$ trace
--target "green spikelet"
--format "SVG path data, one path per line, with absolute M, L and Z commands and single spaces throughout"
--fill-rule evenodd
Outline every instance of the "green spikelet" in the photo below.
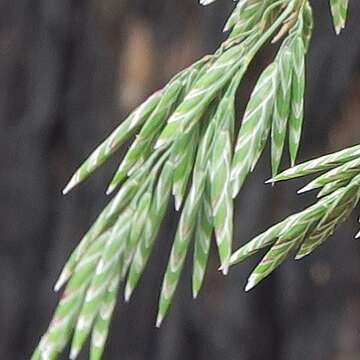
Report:
M 152 200 L 149 213 L 144 229 L 143 235 L 136 248 L 135 253 L 130 268 L 125 289 L 125 301 L 129 300 L 140 279 L 149 258 L 163 218 L 165 214 L 171 194 L 171 190 L 173 175 L 173 168 L 170 163 L 166 163 L 159 177 Z
M 159 304 L 159 308 L 156 325 L 160 326 L 169 308 L 178 283 L 188 249 L 191 238 L 192 239 L 196 223 L 196 217 L 201 207 L 206 180 L 208 173 L 208 161 L 214 134 L 216 123 L 213 118 L 204 133 L 198 150 L 191 187 L 183 208 L 175 238 L 172 248 L 168 265 L 164 277 Z
M 326 170 L 330 170 L 338 166 L 355 159 L 360 156 L 360 145 L 355 145 L 355 146 L 324 156 L 305 162 L 289 169 L 276 176 L 274 179 L 271 179 L 267 182 L 273 182 L 287 180 L 304 176 L 313 174 L 314 173 Z
M 352 160 L 341 165 L 335 168 L 316 178 L 303 188 L 298 191 L 298 193 L 302 193 L 308 191 L 319 188 L 323 188 L 325 186 L 329 184 L 337 181 L 348 182 L 355 176 L 360 172 L 360 156 L 359 158 Z
M 327 184 L 321 189 L 317 195 L 317 198 L 320 198 L 329 194 L 348 184 L 348 181 L 346 180 L 339 180 Z
M 292 51 L 293 57 L 293 70 L 291 99 L 291 103 L 289 121 L 289 144 L 291 163 L 293 165 L 295 164 L 300 143 L 302 128 L 304 113 L 304 102 L 305 80 L 305 49 L 302 37 L 301 36 L 297 36 L 293 43 L 293 47 Z
M 144 153 L 145 148 L 151 149 L 155 142 L 174 105 L 177 101 L 178 96 L 183 88 L 183 82 L 180 80 L 175 80 L 168 85 L 163 91 L 163 95 L 159 103 L 147 121 L 127 153 L 109 186 L 107 193 L 111 193 L 126 177 L 131 168 L 137 163 Z M 141 161 L 139 165 L 142 165 Z
M 235 114 L 234 103 L 234 98 L 239 79 L 235 79 L 234 83 L 230 87 L 218 107 L 215 117 L 215 121 L 217 121 L 216 135 L 214 139 L 212 151 L 211 164 L 209 167 L 213 220 L 217 244 L 223 273 L 227 275 L 232 248 L 233 228 L 233 216 L 234 208 L 231 190 L 231 178 L 232 143 L 233 139 Z
M 289 228 L 285 227 L 285 231 L 283 230 L 284 235 L 280 235 L 278 239 L 254 270 L 249 278 L 246 286 L 245 291 L 249 291 L 269 275 L 286 259 L 290 252 L 296 248 L 303 240 L 308 232 L 309 224 L 305 223 L 296 224 L 296 219 L 294 218 L 292 223 L 290 220 L 288 224 Z M 290 226 L 295 226 L 293 225 L 297 226 L 296 232 L 294 231 L 289 231 Z M 292 235 L 293 232 L 296 235 Z
M 255 30 L 257 26 L 261 26 L 262 24 L 261 20 L 264 14 L 264 9 L 268 6 L 274 1 L 270 0 L 240 0 L 237 5 L 230 17 L 225 26 L 224 31 L 228 31 L 231 30 L 228 41 L 232 41 L 236 39 L 236 41 L 240 41 L 246 38 L 249 34 Z
M 95 320 L 92 332 L 90 351 L 90 360 L 100 360 L 104 351 L 104 348 L 108 334 L 112 315 L 114 311 L 117 298 L 117 294 L 119 289 L 120 279 L 120 273 L 119 271 L 112 280 L 109 285 L 106 293 L 100 306 L 98 314 Z M 121 264 L 119 263 L 118 267 L 120 268 Z
M 177 134 L 190 131 L 202 117 L 210 104 L 216 96 L 235 74 L 238 69 L 245 61 L 242 56 L 244 52 L 244 46 L 239 45 L 224 52 L 194 84 L 189 92 L 170 118 L 167 125 L 158 139 L 157 147 L 175 140 Z
M 288 255 L 295 247 L 299 246 L 308 232 L 310 227 L 314 225 L 321 217 L 324 211 L 333 198 L 331 196 L 328 198 L 324 198 L 316 204 L 300 213 L 291 216 L 285 220 L 271 228 L 267 231 L 239 249 L 233 256 L 232 263 L 236 263 L 244 260 L 249 256 L 270 245 L 272 245 L 271 249 L 260 263 L 255 269 L 250 276 L 246 287 L 246 291 L 250 290 L 254 287 L 266 277 L 283 262 Z
M 359 183 L 360 178 L 358 175 L 356 179 L 339 191 L 337 191 L 338 195 L 336 201 L 330 206 L 317 226 L 302 245 L 296 256 L 296 259 L 300 259 L 310 254 L 328 238 L 333 234 L 337 226 L 347 219 L 358 203 L 359 201 L 360 192 Z
M 37 350 L 34 355 L 40 354 L 43 359 L 51 358 L 56 358 L 62 352 L 70 338 L 73 329 L 76 323 L 77 317 L 82 305 L 86 292 L 88 286 L 91 280 L 94 271 L 101 257 L 103 248 L 109 239 L 110 233 L 105 233 L 92 244 L 86 253 L 77 265 L 73 276 L 67 285 L 61 300 L 56 310 L 52 321 L 47 332 L 41 340 Z
M 112 280 L 121 270 L 118 268 L 121 256 L 126 246 L 130 231 L 130 221 L 133 215 L 132 211 L 128 208 L 119 218 L 111 233 L 110 237 L 105 247 L 101 258 L 97 266 L 87 292 L 80 312 L 78 318 L 72 343 L 70 358 L 75 360 L 91 330 L 94 321 L 99 311 L 102 302 L 106 294 L 109 284 Z
M 336 33 L 339 34 L 345 28 L 347 15 L 348 10 L 349 0 L 330 0 L 330 6 L 333 18 L 333 21 Z
M 232 255 L 231 261 L 231 265 L 241 262 L 265 247 L 271 246 L 269 251 L 252 273 L 249 278 L 246 290 L 250 290 L 277 268 L 289 255 L 293 251 L 298 250 L 296 258 L 299 259 L 311 253 L 328 238 L 332 235 L 338 225 L 347 219 L 359 202 L 360 198 L 360 173 L 358 173 L 348 184 L 321 198 L 317 203 L 301 212 L 293 215 L 268 230 L 243 246 Z
M 210 198 L 209 189 L 210 185 L 207 184 L 200 212 L 199 212 L 196 226 L 195 235 L 194 255 L 193 262 L 192 285 L 193 297 L 196 299 L 200 291 L 203 283 L 208 260 L 213 230 L 211 201 Z
M 147 220 L 149 216 L 150 209 L 152 201 L 152 191 L 153 183 L 150 189 L 142 196 L 136 205 L 133 218 L 131 224 L 131 230 L 128 243 L 124 251 L 123 258 L 123 266 L 122 277 L 125 277 L 134 255 L 137 247 L 142 236 L 143 236 Z
M 250 171 L 254 168 L 261 152 L 265 146 L 265 142 L 269 133 L 271 125 L 271 119 L 277 86 L 277 65 L 274 63 L 267 67 L 260 77 L 256 85 L 246 109 L 243 121 L 238 135 L 232 165 L 232 172 L 231 176 L 233 192 L 232 190 L 233 198 L 237 195 Z
M 291 91 L 292 79 L 291 52 L 286 46 L 279 53 L 277 61 L 279 79 L 277 88 L 272 121 L 272 127 L 271 138 L 272 144 L 271 149 L 272 171 L 274 177 L 277 173 L 279 168 L 285 142 L 288 120 L 290 112 Z
M 151 156 L 140 170 L 125 182 L 115 197 L 110 202 L 100 215 L 74 251 L 65 266 L 55 286 L 55 290 L 60 289 L 63 284 L 71 277 L 78 261 L 82 255 L 95 239 L 112 226 L 113 226 L 122 210 L 129 204 L 148 174 L 149 169 L 153 166 L 154 162 L 160 157 L 161 151 L 153 153 Z
M 304 46 L 307 54 L 309 49 L 314 27 L 314 18 L 313 11 L 311 6 L 310 1 L 306 1 L 306 2 L 303 9 L 303 22 L 304 20 L 303 27 L 303 34 L 302 34 Z
M 162 95 L 162 91 L 158 91 L 140 106 L 124 121 L 113 132 L 90 156 L 75 173 L 62 193 L 66 194 L 73 188 L 83 181 L 88 177 L 101 165 L 126 141 L 130 138 L 133 134 L 146 120 L 160 101 Z
M 219 254 L 222 272 L 227 273 L 229 266 L 237 264 L 262 249 L 268 248 L 268 252 L 250 275 L 246 290 L 251 289 L 273 271 L 293 252 L 299 258 L 307 255 L 324 242 L 351 213 L 360 200 L 360 145 L 295 166 L 278 175 L 288 130 L 290 159 L 293 166 L 298 153 L 304 114 L 305 56 L 308 51 L 313 27 L 313 15 L 309 0 L 239 0 L 224 29 L 230 34 L 214 54 L 204 57 L 172 78 L 168 84 L 138 107 L 90 156 L 75 174 L 63 192 L 67 192 L 84 180 L 125 142 L 134 136 L 134 141 L 125 155 L 109 187 L 108 192 L 119 189 L 73 252 L 55 287 L 56 291 L 66 284 L 64 293 L 47 332 L 32 356 L 32 360 L 57 359 L 71 341 L 70 359 L 76 359 L 91 332 L 90 360 L 101 360 L 120 284 L 125 283 L 125 301 L 129 300 L 141 277 L 151 254 L 163 219 L 173 194 L 176 208 L 181 214 L 164 277 L 159 302 L 157 326 L 161 324 L 169 309 L 179 281 L 190 244 L 194 240 L 192 284 L 193 297 L 197 297 L 203 284 L 213 232 Z M 272 182 L 323 172 L 299 192 L 319 188 L 317 203 L 287 218 L 258 236 L 231 255 L 233 232 L 233 200 L 256 165 L 269 139 L 271 143 Z M 235 94 L 250 64 L 260 49 L 266 44 L 282 40 L 273 61 L 262 73 L 251 95 L 235 142 Z M 344 26 L 348 2 L 344 0 L 330 0 L 337 33 Z M 200 0 L 204 6 L 216 0 Z
M 244 261 L 251 256 L 257 253 L 258 251 L 271 245 L 274 243 L 281 232 L 285 223 L 285 221 L 272 227 L 263 233 L 253 239 L 233 253 L 231 257 L 230 264 L 234 265 Z
M 196 125 L 193 130 L 188 133 L 181 136 L 179 140 L 175 142 L 172 152 L 172 161 L 174 164 L 174 173 L 173 194 L 175 198 L 175 206 L 176 210 L 180 209 L 186 192 L 188 183 L 190 178 L 194 163 L 197 146 L 199 139 L 199 125 Z

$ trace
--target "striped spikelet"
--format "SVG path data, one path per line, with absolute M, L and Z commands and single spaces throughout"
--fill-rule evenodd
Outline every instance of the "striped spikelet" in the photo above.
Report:
M 177 231 L 169 259 L 169 262 L 165 273 L 160 297 L 158 317 L 157 318 L 157 326 L 160 326 L 168 310 L 176 289 L 184 263 L 189 246 L 190 241 L 193 236 L 196 224 L 196 217 L 200 210 L 204 194 L 206 181 L 208 176 L 208 169 L 209 151 L 212 145 L 215 127 L 215 120 L 213 117 L 205 130 L 200 144 L 195 163 L 192 184 L 181 215 Z
M 141 238 L 135 249 L 129 272 L 125 289 L 125 300 L 128 302 L 142 275 L 149 258 L 163 218 L 165 214 L 168 204 L 170 198 L 173 174 L 173 166 L 169 163 L 164 166 L 164 167 L 158 181 L 152 200 L 149 213 L 146 220 L 143 233 Z
M 305 56 L 310 44 L 313 22 L 312 12 L 309 0 L 238 0 L 225 28 L 229 35 L 215 53 L 204 57 L 175 76 L 162 89 L 151 96 L 135 109 L 89 157 L 74 174 L 64 191 L 66 193 L 86 179 L 125 143 L 135 137 L 111 181 L 107 193 L 115 193 L 69 258 L 54 289 L 66 288 L 49 327 L 32 356 L 33 360 L 56 359 L 70 343 L 70 359 L 77 358 L 86 341 L 90 337 L 90 359 L 101 360 L 115 306 L 118 292 L 123 290 L 125 301 L 130 299 L 146 268 L 167 209 L 174 202 L 180 218 L 161 289 L 157 325 L 161 324 L 170 308 L 191 243 L 194 240 L 192 284 L 193 296 L 197 297 L 203 283 L 213 236 L 217 247 L 222 273 L 227 273 L 229 266 L 245 259 L 265 247 L 271 248 L 250 278 L 248 290 L 269 274 L 293 251 L 300 257 L 307 255 L 323 242 L 350 213 L 359 201 L 359 162 L 360 150 L 358 146 L 302 164 L 277 175 L 285 146 L 285 141 L 288 136 L 291 164 L 295 162 L 299 147 L 302 126 L 305 83 Z M 319 189 L 319 200 L 315 205 L 273 227 L 244 246 L 232 255 L 234 198 L 257 163 L 270 137 L 271 143 L 272 182 L 322 171 L 326 172 L 301 190 Z M 278 41 L 282 42 L 272 63 L 262 72 L 249 100 L 243 119 L 236 124 L 236 93 L 253 59 L 264 45 Z M 333 0 L 331 6 L 337 31 L 345 25 L 347 1 Z M 204 6 L 216 0 L 200 0 Z
M 152 112 L 159 102 L 162 96 L 162 91 L 158 91 L 142 104 L 125 120 L 112 133 L 90 156 L 75 173 L 65 188 L 63 192 L 65 194 L 86 179 L 113 154 L 123 143 L 127 141 L 140 126 L 143 125 L 147 118 Z
M 294 165 L 297 157 L 301 136 L 304 112 L 304 102 L 305 80 L 305 62 L 304 58 L 305 54 L 305 49 L 302 37 L 298 35 L 292 44 L 293 64 L 290 111 L 289 118 L 289 145 L 291 164 Z
M 296 259 L 300 259 L 310 254 L 333 234 L 337 227 L 348 218 L 359 202 L 360 198 L 360 154 L 358 145 L 354 147 L 301 164 L 278 175 L 271 181 L 276 181 L 294 178 L 318 172 L 326 171 L 299 192 L 319 189 L 320 200 L 312 206 L 297 214 L 291 216 L 268 230 L 240 248 L 232 255 L 231 264 L 233 265 L 243 261 L 263 248 L 271 247 L 269 251 L 251 274 L 246 289 L 250 290 L 274 270 L 292 253 L 296 253 Z
M 330 5 L 333 18 L 333 21 L 336 33 L 338 34 L 344 29 L 346 22 L 347 14 L 348 10 L 349 0 L 330 0 Z
M 195 240 L 193 262 L 192 289 L 194 298 L 197 298 L 203 283 L 207 265 L 213 232 L 212 211 L 209 185 L 207 182 L 200 211 L 197 220 L 195 234 Z
M 234 206 L 231 189 L 231 164 L 233 153 L 232 146 L 234 134 L 235 108 L 234 100 L 239 79 L 235 78 L 227 93 L 222 100 L 215 115 L 216 127 L 215 131 L 216 135 L 213 142 L 212 151 L 209 168 L 210 188 L 213 222 L 218 250 L 223 273 L 227 275 L 232 248 L 233 228 L 233 218 Z
M 243 121 L 239 133 L 233 157 L 231 179 L 232 177 L 233 198 L 237 195 L 250 171 L 254 168 L 261 153 L 265 145 L 271 126 L 271 117 L 273 110 L 275 96 L 277 85 L 277 68 L 276 64 L 271 64 L 263 73 L 259 79 L 257 84 L 252 94 L 248 105 L 246 109 Z
M 115 308 L 121 277 L 119 271 L 114 277 L 109 284 L 105 294 L 99 308 L 99 311 L 95 319 L 92 332 L 90 350 L 90 360 L 101 360 L 109 330 L 111 319 Z M 117 266 L 121 267 L 121 260 Z

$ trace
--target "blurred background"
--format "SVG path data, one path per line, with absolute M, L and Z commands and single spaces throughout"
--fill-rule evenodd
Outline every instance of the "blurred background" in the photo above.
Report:
M 215 49 L 222 38 L 221 28 L 233 5 L 232 1 L 224 0 L 206 8 L 199 6 L 196 0 L 21 0 L 1 0 L 0 5 L 0 150 L 1 157 L 0 196 L 0 359 L 15 360 L 28 358 L 47 326 L 59 295 L 52 292 L 52 287 L 67 257 L 107 201 L 104 191 L 119 158 L 103 168 L 89 181 L 66 197 L 61 196 L 61 190 L 76 167 L 128 112 L 154 90 L 164 85 L 170 76 L 202 55 Z M 213 250 L 204 288 L 198 301 L 191 301 L 189 260 L 170 313 L 160 331 L 154 327 L 160 284 L 178 217 L 170 211 L 145 275 L 130 305 L 119 302 L 104 359 L 145 360 L 205 360 L 232 359 L 249 360 L 355 360 L 360 358 L 360 244 L 352 239 L 358 224 L 355 216 L 329 241 L 312 255 L 301 262 L 288 261 L 267 280 L 247 295 L 243 290 L 246 278 L 258 257 L 233 269 L 226 278 L 217 273 L 218 259 Z M 301 151 L 302 160 L 357 143 L 360 138 L 360 1 L 352 1 L 348 26 L 340 38 L 333 33 L 327 1 L 314 0 L 316 26 L 308 61 L 305 137 Z M 262 184 L 270 176 L 268 151 L 256 172 L 249 180 L 237 203 L 235 247 L 237 247 L 273 223 L 314 201 L 314 194 L 298 196 L 294 193 L 302 182 L 279 185 L 273 189 Z M 261 53 L 244 84 L 239 96 L 239 107 L 243 106 L 260 69 L 271 60 L 272 50 Z M 88 358 L 85 350 L 81 359 Z

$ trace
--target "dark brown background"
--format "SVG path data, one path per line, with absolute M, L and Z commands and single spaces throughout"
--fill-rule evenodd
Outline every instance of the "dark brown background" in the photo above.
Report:
M 105 166 L 94 178 L 65 198 L 59 193 L 72 171 L 129 110 L 153 90 L 163 85 L 171 75 L 206 52 L 214 50 L 221 39 L 221 28 L 233 2 L 223 0 L 208 8 L 200 7 L 195 0 L 76 0 L 1 0 L 0 5 L 0 230 L 0 359 L 26 359 L 46 328 L 57 299 L 51 288 L 67 256 L 105 203 L 104 188 L 116 163 Z M 355 360 L 360 358 L 360 245 L 351 238 L 357 228 L 355 215 L 330 241 L 311 256 L 299 263 L 290 260 L 268 280 L 248 295 L 243 292 L 245 279 L 256 259 L 236 267 L 226 279 L 217 273 L 217 257 L 213 255 L 204 289 L 198 301 L 191 301 L 188 265 L 169 317 L 159 331 L 154 328 L 158 292 L 177 217 L 170 213 L 146 274 L 130 305 L 119 304 L 105 358 L 131 360 L 224 359 L 259 360 Z M 316 29 L 308 61 L 306 132 L 301 153 L 302 159 L 353 144 L 360 139 L 360 2 L 352 1 L 349 25 L 340 38 L 333 34 L 326 0 L 314 0 Z M 294 190 L 300 183 L 283 184 L 273 189 L 262 184 L 269 174 L 268 154 L 238 199 L 236 244 L 242 243 L 295 209 L 301 209 L 313 199 L 313 195 L 297 197 Z M 259 68 L 270 59 L 266 50 L 254 66 L 239 99 L 241 109 Z

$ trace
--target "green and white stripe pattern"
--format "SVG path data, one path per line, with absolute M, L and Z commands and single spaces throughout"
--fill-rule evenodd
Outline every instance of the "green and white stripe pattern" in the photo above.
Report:
M 293 166 L 296 160 L 300 143 L 304 112 L 304 102 L 305 80 L 305 47 L 303 42 L 302 31 L 293 39 L 292 45 L 293 63 L 291 97 L 291 101 L 289 119 L 289 147 L 291 162 Z M 301 19 L 300 23 L 304 22 Z
M 224 31 L 230 31 L 229 37 L 225 43 L 225 47 L 236 42 L 240 42 L 252 33 L 257 29 L 261 30 L 262 27 L 266 27 L 269 17 L 263 14 L 270 15 L 264 11 L 266 10 L 270 12 L 274 4 L 276 9 L 277 5 L 275 0 L 240 0 L 224 27 Z
M 193 267 L 192 284 L 193 296 L 195 299 L 198 295 L 202 286 L 204 279 L 208 260 L 212 237 L 213 231 L 212 214 L 212 210 L 210 196 L 209 184 L 207 183 L 206 185 L 203 202 L 197 219 L 195 234 L 195 241 L 194 250 Z
M 176 289 L 184 263 L 191 239 L 193 237 L 196 224 L 197 216 L 201 208 L 206 182 L 208 175 L 209 151 L 211 147 L 214 135 L 215 125 L 214 117 L 212 118 L 208 126 L 205 130 L 199 147 L 195 163 L 192 184 L 181 215 L 174 242 L 172 248 L 167 269 L 164 276 L 159 305 L 159 310 L 156 325 L 160 326 L 168 310 Z
M 173 166 L 168 162 L 164 167 L 158 181 L 153 197 L 149 213 L 146 221 L 141 239 L 136 247 L 130 268 L 125 289 L 125 300 L 129 301 L 131 296 L 139 281 L 142 275 L 151 253 L 157 235 L 168 205 L 171 193 L 171 189 L 173 176 Z
M 104 351 L 104 349 L 109 330 L 111 320 L 115 307 L 120 283 L 121 277 L 119 271 L 110 282 L 105 294 L 100 305 L 99 311 L 94 322 L 91 339 L 90 356 L 90 360 L 100 360 Z
M 287 180 L 305 176 L 313 174 L 321 171 L 325 171 L 330 170 L 336 168 L 341 165 L 345 164 L 360 157 L 360 145 L 355 145 L 351 147 L 331 154 L 316 158 L 312 160 L 308 161 L 284 171 L 272 179 L 268 180 L 269 183 Z
M 331 12 L 333 17 L 333 21 L 336 33 L 339 34 L 344 28 L 346 24 L 347 13 L 348 13 L 349 0 L 330 0 L 330 4 Z
M 128 116 L 102 144 L 96 149 L 76 172 L 64 190 L 65 194 L 88 177 L 126 142 L 135 136 L 134 140 L 111 181 L 107 193 L 117 191 L 73 252 L 65 266 L 55 287 L 56 291 L 65 286 L 64 293 L 48 329 L 33 355 L 32 360 L 56 359 L 71 342 L 70 358 L 75 360 L 90 335 L 90 359 L 101 360 L 119 290 L 124 290 L 125 301 L 129 300 L 143 275 L 167 209 L 174 197 L 175 207 L 180 213 L 180 219 L 162 285 L 157 322 L 158 327 L 169 310 L 191 242 L 194 241 L 192 285 L 194 298 L 198 295 L 203 283 L 213 235 L 216 241 L 222 272 L 227 273 L 229 265 L 245 259 L 263 247 L 272 247 L 250 279 L 249 289 L 277 267 L 292 250 L 300 248 L 298 257 L 306 255 L 323 242 L 339 223 L 345 219 L 358 201 L 359 165 L 359 146 L 300 165 L 277 176 L 288 130 L 290 156 L 293 164 L 298 151 L 302 124 L 305 70 L 304 59 L 311 37 L 313 20 L 310 2 L 306 0 L 239 0 L 225 27 L 230 34 L 214 54 L 206 56 L 178 74 L 161 90 L 151 96 Z M 237 195 L 247 176 L 255 166 L 270 136 L 273 182 L 319 171 L 327 171 L 305 189 L 319 188 L 321 200 L 310 209 L 295 215 L 270 229 L 231 256 L 233 232 L 233 198 Z M 235 135 L 235 104 L 236 92 L 252 60 L 263 46 L 285 37 L 273 63 L 268 66 L 260 77 L 251 96 L 239 132 Z M 331 1 L 337 28 L 342 28 L 345 22 L 347 1 Z M 200 0 L 203 5 L 211 4 L 214 0 Z
M 172 82 L 164 89 L 162 98 L 160 99 L 159 103 L 148 119 L 128 151 L 124 159 L 120 165 L 109 186 L 107 193 L 110 193 L 131 173 L 130 171 L 135 165 L 137 169 L 142 166 L 144 162 L 144 156 L 148 155 L 148 151 L 152 151 L 155 139 L 156 140 L 163 125 L 170 113 L 172 108 L 177 101 L 179 95 L 185 83 L 179 79 Z
M 296 259 L 300 259 L 310 254 L 333 234 L 337 226 L 347 219 L 359 202 L 360 196 L 360 154 L 359 145 L 354 147 L 301 164 L 278 175 L 271 181 L 285 180 L 318 172 L 327 171 L 319 176 L 308 185 L 299 191 L 302 192 L 314 189 L 320 189 L 320 199 L 317 203 L 305 210 L 286 219 L 252 240 L 234 253 L 231 258 L 231 264 L 233 265 L 243 261 L 263 248 L 272 247 L 250 276 L 246 289 L 249 290 L 270 274 L 275 269 L 288 257 L 291 252 L 296 252 Z
M 102 144 L 97 147 L 97 148 L 75 173 L 63 191 L 64 195 L 72 189 L 87 178 L 100 166 L 123 144 L 130 138 L 139 127 L 143 125 L 146 120 L 158 104 L 162 96 L 162 91 L 158 91 L 142 104 L 132 113 L 131 113 L 127 119 L 122 122 Z
M 232 171 L 231 176 L 233 192 L 233 198 L 237 195 L 250 171 L 253 170 L 264 147 L 271 127 L 271 120 L 277 85 L 277 68 L 276 64 L 271 64 L 263 73 L 260 77 L 251 96 L 250 100 L 246 109 L 237 140 L 232 165 Z
M 200 127 L 198 123 L 190 132 L 183 135 L 179 139 L 174 145 L 172 151 L 172 160 L 174 168 L 173 193 L 175 200 L 175 206 L 176 210 L 180 210 L 184 198 L 186 193 L 189 181 L 194 164 L 198 143 Z
M 223 273 L 227 275 L 232 248 L 233 228 L 233 219 L 234 205 L 232 197 L 231 178 L 231 163 L 233 155 L 233 151 L 232 147 L 234 134 L 235 118 L 235 97 L 238 84 L 242 78 L 235 77 L 227 92 L 221 101 L 216 112 L 214 121 L 216 122 L 215 135 L 212 148 L 212 152 L 209 166 L 210 188 L 213 222 L 218 250 Z
M 232 174 L 233 198 L 237 195 L 249 174 L 254 168 L 265 146 L 271 130 L 272 149 L 271 154 L 273 175 L 276 175 L 279 168 L 285 142 L 287 127 L 289 127 L 289 148 L 292 165 L 295 162 L 299 147 L 303 120 L 305 74 L 305 64 L 304 59 L 306 49 L 304 43 L 304 37 L 308 39 L 312 26 L 312 22 L 307 20 L 305 27 L 305 18 L 312 14 L 307 1 L 300 10 L 298 20 L 281 47 L 275 60 L 261 75 L 250 98 L 239 133 L 235 149 L 232 167 Z

